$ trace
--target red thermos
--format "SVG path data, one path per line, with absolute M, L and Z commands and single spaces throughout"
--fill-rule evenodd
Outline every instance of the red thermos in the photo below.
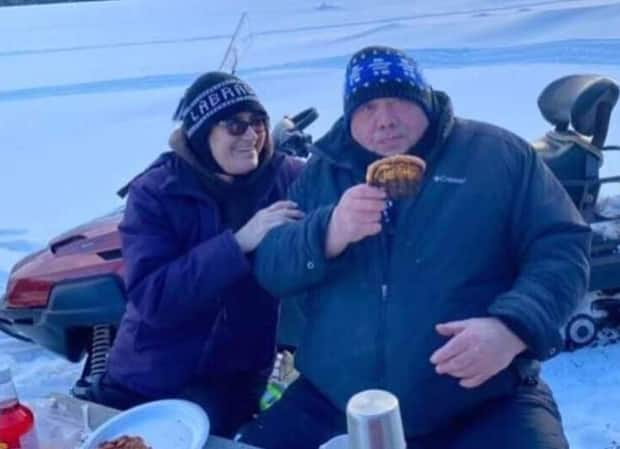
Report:
M 39 449 L 34 423 L 34 416 L 30 409 L 19 402 L 17 396 L 9 367 L 0 366 L 0 449 Z

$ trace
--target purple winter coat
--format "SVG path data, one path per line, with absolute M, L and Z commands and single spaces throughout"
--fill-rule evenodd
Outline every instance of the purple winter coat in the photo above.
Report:
M 164 154 L 131 183 L 124 219 L 119 227 L 126 267 L 125 281 L 128 294 L 128 304 L 108 361 L 107 373 L 113 381 L 143 395 L 154 398 L 174 394 L 187 385 L 208 377 L 236 373 L 268 373 L 274 360 L 279 301 L 257 285 L 252 272 L 251 262 L 238 245 L 231 231 L 221 223 L 215 202 L 208 195 L 190 165 L 172 152 Z M 301 161 L 275 153 L 276 175 L 257 205 L 256 211 L 286 197 L 287 187 L 303 167 Z

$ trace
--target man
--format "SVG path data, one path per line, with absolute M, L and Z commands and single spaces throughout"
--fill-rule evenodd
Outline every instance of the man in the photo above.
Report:
M 590 234 L 568 196 L 527 143 L 506 130 L 454 116 L 448 95 L 431 89 L 422 78 L 414 61 L 400 50 L 372 46 L 356 53 L 347 66 L 344 96 L 344 115 L 318 143 L 304 173 L 292 186 L 289 196 L 306 214 L 305 219 L 273 229 L 259 246 L 255 268 L 258 281 L 275 296 L 299 296 L 307 320 L 295 358 L 301 377 L 287 390 L 282 399 L 242 433 L 242 440 L 267 449 L 313 448 L 346 429 L 344 410 L 350 396 L 368 388 L 384 388 L 399 397 L 408 448 L 474 449 L 487 448 L 567 448 L 559 413 L 548 388 L 540 379 L 538 362 L 556 354 L 563 344 L 558 330 L 586 290 Z M 405 153 L 425 159 L 427 169 L 416 196 L 390 201 L 383 190 L 364 184 L 366 167 L 379 158 Z

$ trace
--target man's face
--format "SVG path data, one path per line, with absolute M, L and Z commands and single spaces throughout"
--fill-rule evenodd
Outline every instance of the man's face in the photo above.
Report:
M 429 125 L 428 119 L 425 113 L 416 103 L 398 98 L 392 97 L 385 97 L 372 100 L 361 105 L 355 110 L 351 119 L 351 134 L 355 141 L 368 150 L 384 156 L 388 156 L 406 153 L 412 146 L 416 144 L 423 135 Z

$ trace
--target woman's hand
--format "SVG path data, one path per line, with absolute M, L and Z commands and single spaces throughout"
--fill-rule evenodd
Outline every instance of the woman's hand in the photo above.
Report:
M 304 213 L 298 209 L 297 204 L 291 201 L 278 201 L 266 208 L 260 210 L 240 229 L 235 234 L 236 239 L 244 253 L 253 252 L 265 236 L 270 230 L 285 223 L 291 222 L 303 218 Z

